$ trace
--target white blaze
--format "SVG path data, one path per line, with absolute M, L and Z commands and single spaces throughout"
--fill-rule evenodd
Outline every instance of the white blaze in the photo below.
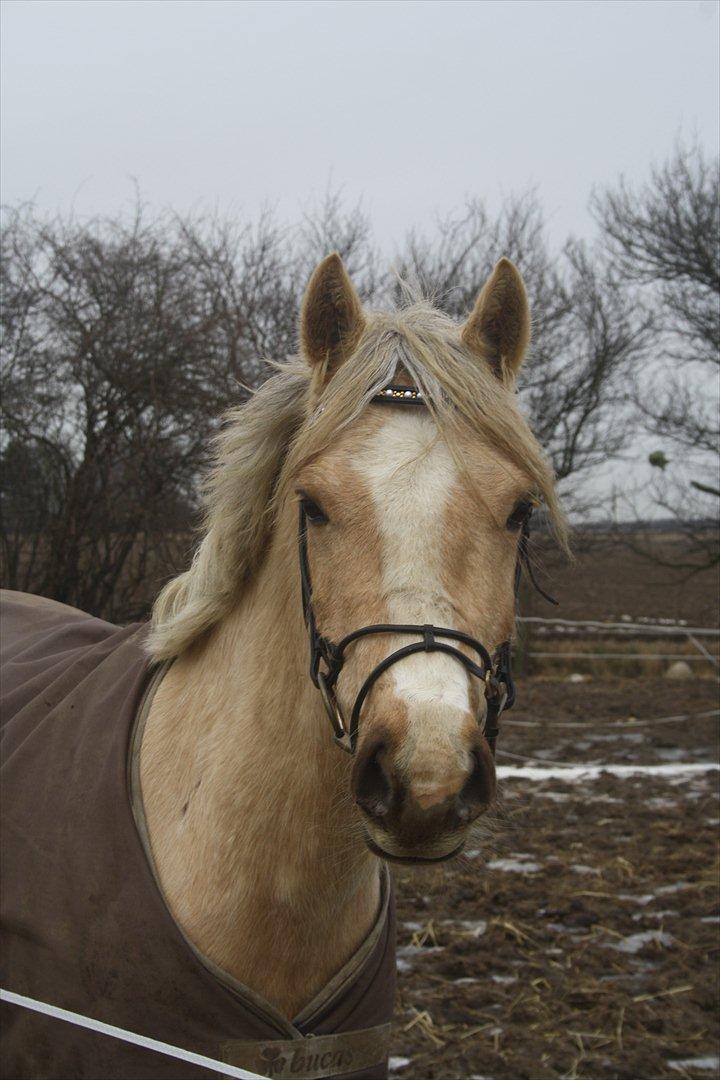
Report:
M 450 494 L 457 482 L 457 468 L 432 419 L 424 412 L 400 408 L 388 410 L 388 416 L 372 446 L 362 452 L 356 465 L 372 494 L 381 537 L 382 569 L 381 593 L 387 605 L 389 622 L 457 626 L 458 620 L 442 582 L 442 548 L 444 519 Z M 395 693 L 407 704 L 411 730 L 402 757 L 422 786 L 437 787 L 437 778 L 449 769 L 466 769 L 468 756 L 457 736 L 470 708 L 468 673 L 460 662 L 441 652 L 421 652 L 406 658 L 391 667 Z M 399 636 L 387 639 L 387 654 L 418 637 Z

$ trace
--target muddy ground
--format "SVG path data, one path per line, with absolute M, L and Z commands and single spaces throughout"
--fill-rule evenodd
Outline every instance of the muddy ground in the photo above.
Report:
M 449 1080 L 456 1078 L 616 1078 L 711 1077 L 718 1075 L 718 772 L 706 771 L 687 775 L 615 777 L 606 773 L 595 779 L 502 780 L 502 803 L 490 836 L 477 835 L 459 861 L 429 870 L 396 870 L 399 916 L 399 991 L 391 1062 L 392 1076 Z M 523 679 L 517 709 L 505 719 L 497 762 L 505 766 L 575 761 L 672 766 L 685 762 L 715 762 L 718 757 L 718 716 L 657 722 L 656 718 L 716 709 L 718 684 L 709 678 L 682 682 L 638 678 L 576 685 L 551 680 Z

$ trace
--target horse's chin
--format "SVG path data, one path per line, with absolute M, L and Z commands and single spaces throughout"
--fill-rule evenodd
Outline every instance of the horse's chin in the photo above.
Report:
M 424 854 L 416 851 L 396 852 L 389 851 L 378 843 L 365 831 L 364 837 L 369 850 L 378 857 L 386 861 L 402 865 L 430 865 L 445 862 L 455 857 L 461 853 L 465 844 L 465 840 L 443 853 Z

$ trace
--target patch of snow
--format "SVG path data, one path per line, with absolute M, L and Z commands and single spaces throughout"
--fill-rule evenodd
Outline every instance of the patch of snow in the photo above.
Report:
M 586 930 L 575 927 L 571 927 L 561 923 L 548 923 L 546 928 L 557 933 L 563 933 L 571 935 L 583 935 Z
M 549 791 L 547 792 L 538 792 L 537 797 L 548 799 L 555 802 L 561 802 L 568 801 L 571 797 L 570 793 Z
M 706 792 L 696 789 L 694 784 L 690 785 L 690 790 L 686 790 L 683 794 L 685 799 L 692 800 L 697 800 L 706 797 Z M 674 779 L 670 780 L 671 786 L 676 787 L 685 782 L 681 779 Z
M 647 737 L 645 734 L 637 732 L 627 732 L 629 733 L 595 734 L 589 734 L 585 736 L 587 740 L 594 743 L 601 742 L 610 742 L 615 743 L 619 741 L 623 741 L 635 744 L 640 744 L 646 741 Z
M 664 761 L 673 762 L 682 761 L 688 751 L 682 747 L 672 747 L 670 748 L 656 748 L 654 751 L 657 757 Z
M 424 947 L 413 945 L 408 945 L 397 948 L 397 958 L 396 962 L 397 970 L 404 972 L 408 971 L 412 968 L 414 960 L 436 953 L 443 951 L 443 947 L 439 946 Z
M 647 945 L 654 943 L 667 947 L 674 944 L 674 938 L 670 935 L 662 931 L 656 930 L 650 930 L 644 932 L 635 934 L 625 938 L 617 942 L 611 942 L 605 943 L 605 947 L 629 954 L 635 954 Z
M 452 981 L 456 985 L 465 985 L 476 984 L 479 980 L 473 977 L 462 977 Z
M 669 1067 L 678 1071 L 684 1071 L 690 1068 L 701 1070 L 715 1071 L 716 1072 L 720 1070 L 720 1057 L 716 1056 L 709 1056 L 705 1057 L 701 1057 L 669 1061 L 667 1063 Z
M 656 891 L 656 895 L 667 895 L 692 888 L 692 884 L 688 882 L 678 882 L 676 883 L 660 887 Z
M 491 975 L 492 981 L 498 984 L 503 985 L 507 985 L 515 983 L 518 981 L 518 977 L 511 975 Z
M 411 1063 L 411 1059 L 403 1056 L 390 1056 L 388 1060 L 388 1069 L 391 1071 L 395 1071 L 406 1068 Z
M 581 874 L 590 874 L 599 876 L 602 874 L 600 869 L 582 864 L 573 864 L 568 868 L 573 872 Z
M 701 763 L 644 765 L 581 765 L 529 766 L 497 766 L 497 774 L 499 779 L 523 779 L 537 781 L 560 779 L 567 781 L 584 780 L 595 780 L 605 774 L 621 778 L 640 776 L 674 779 L 678 782 L 683 782 L 697 774 L 720 770 L 720 765 L 714 762 Z
M 417 932 L 421 930 L 423 925 L 419 922 L 413 921 L 406 921 L 401 923 L 401 925 L 403 928 L 412 932 Z
M 639 921 L 645 919 L 662 919 L 668 917 L 677 917 L 679 913 L 676 911 L 667 909 L 669 910 L 639 912 L 632 915 L 633 921 Z
M 617 899 L 632 902 L 644 906 L 646 905 L 655 899 L 655 894 L 645 894 L 639 895 L 622 893 L 617 895 Z M 661 892 L 660 888 L 657 892 Z
M 675 619 L 668 617 L 657 617 L 639 616 L 635 622 L 653 625 L 676 626 L 688 626 L 687 620 L 683 619 Z
M 701 923 L 706 924 L 715 924 L 720 923 L 720 916 L 710 916 L 706 917 L 702 917 L 700 920 Z
M 497 870 L 505 872 L 517 872 L 534 873 L 541 870 L 541 864 L 530 860 L 526 861 L 526 857 L 522 856 L 518 858 L 503 858 L 491 860 L 486 863 L 486 868 L 492 870 Z

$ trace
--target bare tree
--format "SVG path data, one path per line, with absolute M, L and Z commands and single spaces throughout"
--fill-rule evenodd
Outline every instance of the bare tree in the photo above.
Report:
M 216 406 L 217 396 L 208 359 L 216 329 L 212 313 L 189 273 L 176 237 L 144 222 L 140 211 L 129 225 L 113 222 L 82 227 L 72 222 L 41 222 L 28 209 L 9 215 L 3 235 L 3 364 L 4 446 L 2 546 L 6 580 L 12 587 L 33 588 L 55 598 L 113 616 L 131 561 L 142 575 L 154 535 L 185 520 L 192 498 L 190 481 L 202 455 L 203 416 Z
M 3 409 L 0 547 L 4 585 L 44 594 L 113 619 L 142 613 L 154 580 L 168 571 L 180 557 L 193 516 L 196 485 L 209 435 L 226 407 L 241 400 L 267 376 L 266 357 L 284 357 L 295 350 L 297 311 L 307 275 L 306 260 L 339 246 L 371 286 L 374 266 L 366 222 L 358 209 L 345 213 L 337 200 L 331 197 L 302 223 L 303 243 L 266 213 L 250 226 L 211 218 L 149 217 L 139 202 L 132 221 L 104 220 L 83 224 L 67 219 L 44 220 L 29 206 L 6 211 L 2 242 L 2 388 Z
M 532 354 L 521 375 L 520 389 L 535 429 L 577 510 L 583 507 L 582 481 L 586 473 L 615 455 L 628 443 L 626 412 L 628 372 L 648 342 L 648 319 L 637 319 L 627 295 L 606 263 L 578 242 L 569 242 L 558 257 L 553 257 L 547 244 L 542 210 L 533 194 L 508 198 L 497 217 L 490 217 L 482 200 L 469 201 L 463 212 L 440 220 L 432 237 L 409 236 L 397 262 L 401 275 L 417 281 L 449 313 L 461 318 L 470 310 L 478 292 L 500 255 L 506 255 L 518 264 L 526 283 L 533 316 Z
M 717 518 L 720 489 L 718 370 L 720 363 L 720 167 L 717 159 L 708 160 L 698 145 L 687 148 L 679 144 L 666 162 L 652 169 L 648 182 L 634 190 L 623 179 L 613 188 L 595 194 L 591 205 L 602 232 L 614 273 L 632 297 L 638 310 L 647 310 L 656 328 L 654 356 L 641 368 L 635 383 L 634 402 L 646 430 L 662 443 L 648 460 L 659 471 L 651 490 L 657 509 L 670 518 L 685 537 L 683 560 L 688 569 L 716 564 L 720 558 L 717 533 L 709 524 Z M 647 553 L 660 560 L 656 545 L 646 545 Z
M 112 619 L 142 614 L 158 579 L 174 567 L 188 546 L 196 486 L 209 436 L 226 406 L 240 400 L 266 377 L 265 358 L 280 359 L 295 351 L 297 311 L 311 267 L 329 251 L 339 249 L 366 299 L 381 299 L 399 291 L 398 278 L 383 267 L 366 215 L 331 192 L 295 226 L 283 226 L 268 212 L 249 225 L 212 217 L 149 216 L 139 202 L 133 220 L 44 220 L 29 206 L 6 211 L 2 245 L 2 386 L 4 410 L 1 549 L 4 584 L 54 597 Z M 542 214 L 534 196 L 508 200 L 500 214 L 492 218 L 479 200 L 440 222 L 433 237 L 410 236 L 395 264 L 405 278 L 416 278 L 452 315 L 465 316 L 496 261 L 503 253 L 518 263 L 526 279 L 535 320 L 533 354 L 521 390 L 537 430 L 567 488 L 574 485 L 576 507 L 584 474 L 624 446 L 628 428 L 622 424 L 627 370 L 645 343 L 646 321 L 636 319 L 612 269 L 576 242 L 553 259 L 545 241 Z

